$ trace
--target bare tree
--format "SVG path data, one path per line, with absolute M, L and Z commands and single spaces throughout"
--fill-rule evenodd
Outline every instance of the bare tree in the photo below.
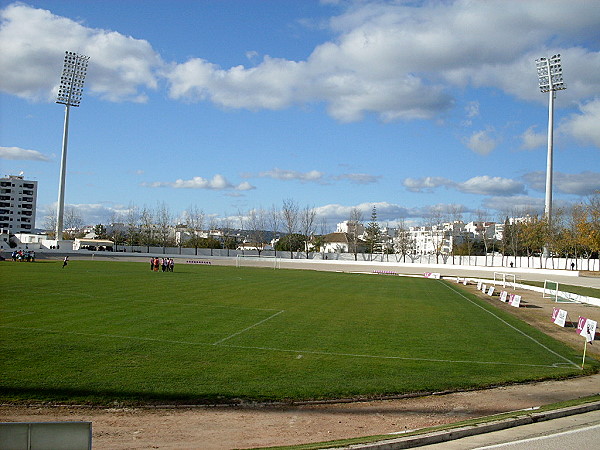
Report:
M 192 244 L 195 250 L 195 254 L 197 255 L 201 237 L 200 237 L 199 233 L 201 232 L 204 225 L 205 215 L 202 209 L 200 209 L 195 205 L 191 205 L 186 212 L 186 226 L 187 230 L 190 234 L 191 246 Z
M 281 213 L 279 209 L 274 205 L 272 205 L 271 209 L 268 213 L 268 220 L 269 226 L 274 235 L 275 239 L 279 237 L 278 234 L 280 230 L 281 222 Z M 274 246 L 275 250 L 275 257 L 277 254 L 276 246 Z
M 125 215 L 126 232 L 127 240 L 131 248 L 131 251 L 133 251 L 133 245 L 139 242 L 140 232 L 140 213 L 139 209 L 135 204 L 131 202 L 128 207 L 127 211 Z
M 210 247 L 211 255 L 212 257 L 213 255 L 213 247 L 214 247 L 213 243 L 216 243 L 216 240 L 210 236 L 212 233 L 216 232 L 216 231 L 218 227 L 218 218 L 214 215 L 210 215 L 208 221 L 208 239 Z
M 232 228 L 232 224 L 231 217 L 226 213 L 221 220 L 221 229 L 223 236 L 223 245 L 227 250 L 227 256 L 229 256 L 231 248 L 235 248 L 236 240 L 231 236 Z
M 46 211 L 46 215 L 44 221 L 44 228 L 49 238 L 54 239 L 56 235 L 57 213 L 55 208 L 50 207 Z
M 265 242 L 265 233 L 267 225 L 267 215 L 264 209 L 261 208 L 257 209 L 252 209 L 248 214 L 248 222 L 251 239 L 253 240 L 256 246 L 259 256 L 264 248 Z
M 413 248 L 413 243 L 410 234 L 409 230 L 404 219 L 400 219 L 398 223 L 397 232 L 395 240 L 395 250 L 402 255 L 403 262 L 406 262 L 406 255 L 410 253 Z
M 140 243 L 147 246 L 147 252 L 149 252 L 149 248 L 153 243 L 154 235 L 154 216 L 153 211 L 144 205 L 140 212 Z
M 445 237 L 442 228 L 442 222 L 443 214 L 442 210 L 438 207 L 433 207 L 430 211 L 427 222 L 430 229 L 430 234 L 434 252 L 436 256 L 436 264 L 439 264 L 439 257 L 442 253 L 443 246 Z
M 354 254 L 355 262 L 357 259 L 357 257 L 360 239 L 359 234 L 359 230 L 362 225 L 363 221 L 363 215 L 361 211 L 357 208 L 353 207 L 350 212 L 350 216 L 348 222 L 348 238 L 350 246 L 350 251 Z
M 493 240 L 493 235 L 491 238 L 489 235 L 489 228 L 493 225 L 489 220 L 489 212 L 479 209 L 476 211 L 477 221 L 479 224 L 479 230 L 484 247 L 485 257 L 484 255 L 485 266 L 489 265 L 487 257 Z M 493 265 L 493 253 L 492 258 L 491 265 Z
M 286 234 L 291 237 L 293 233 L 297 232 L 298 224 L 299 208 L 297 203 L 291 199 L 282 200 L 283 202 L 281 213 L 282 218 L 285 229 Z M 291 258 L 293 259 L 293 251 L 290 251 Z
M 321 245 L 322 259 L 325 259 L 325 237 L 327 233 L 328 225 L 326 220 L 325 217 L 321 217 L 319 223 L 319 232 L 321 236 L 320 241 Z
M 310 241 L 315 231 L 315 222 L 316 212 L 315 208 L 307 205 L 302 211 L 300 215 L 300 219 L 301 231 L 305 238 L 305 246 L 306 258 L 309 259 L 310 245 Z
M 173 242 L 170 237 L 172 228 L 172 224 L 173 220 L 172 214 L 168 206 L 165 202 L 157 204 L 156 217 L 156 221 L 157 231 L 159 242 L 163 249 L 164 254 L 167 246 Z
M 240 230 L 243 231 L 244 231 L 244 227 L 246 220 L 246 216 L 244 212 L 240 209 L 238 207 L 238 218 L 240 225 Z

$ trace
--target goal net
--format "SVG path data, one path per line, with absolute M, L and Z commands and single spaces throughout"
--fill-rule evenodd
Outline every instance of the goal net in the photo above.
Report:
M 549 298 L 554 299 L 555 302 L 558 301 L 559 283 L 551 280 L 545 280 L 544 283 L 543 294 L 543 298 Z
M 505 288 L 508 286 L 512 286 L 513 289 L 517 288 L 516 287 L 516 276 L 513 274 L 498 272 L 494 272 L 494 285 L 498 284 L 502 284 L 502 287 Z
M 275 269 L 281 269 L 281 258 L 274 256 L 267 256 L 247 255 L 242 255 L 238 254 L 236 257 L 236 267 L 269 267 Z

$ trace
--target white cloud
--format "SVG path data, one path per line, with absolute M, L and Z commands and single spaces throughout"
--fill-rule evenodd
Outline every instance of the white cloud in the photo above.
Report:
M 587 171 L 577 174 L 569 174 L 555 171 L 553 174 L 553 189 L 562 193 L 583 196 L 590 195 L 599 190 L 600 190 L 600 173 L 596 172 Z M 530 186 L 533 189 L 540 192 L 545 192 L 546 175 L 545 171 L 535 171 L 524 175 L 523 178 Z
M 524 187 L 523 183 L 510 179 L 499 177 L 479 176 L 470 179 L 462 183 L 456 183 L 456 187 L 459 191 L 467 193 L 485 195 L 511 196 L 524 193 Z
M 324 174 L 316 170 L 314 170 L 307 172 L 301 172 L 289 170 L 284 170 L 277 168 L 267 171 L 259 172 L 258 177 L 271 178 L 281 180 L 297 180 L 305 182 L 323 182 Z
M 361 173 L 352 173 L 348 174 L 344 174 L 332 177 L 336 180 L 347 180 L 354 184 L 368 184 L 375 183 L 382 177 L 379 176 Z
M 13 160 L 22 160 L 45 161 L 49 161 L 52 159 L 38 151 L 34 150 L 23 149 L 18 147 L 0 147 L 0 159 Z
M 408 191 L 421 193 L 424 192 L 431 193 L 436 188 L 441 186 L 448 187 L 453 187 L 456 183 L 446 178 L 440 177 L 409 178 L 403 179 L 403 184 Z
M 465 141 L 465 145 L 470 149 L 476 153 L 482 155 L 487 155 L 493 151 L 498 144 L 498 140 L 493 136 L 493 130 L 483 130 L 475 132 L 467 139 Z
M 329 204 L 315 208 L 318 217 L 325 217 L 330 221 L 341 222 L 350 219 L 351 211 L 355 208 L 359 210 L 362 214 L 364 222 L 370 220 L 372 209 L 376 207 L 378 222 L 382 222 L 393 221 L 408 217 L 414 216 L 416 210 L 411 210 L 396 204 L 385 202 L 376 202 L 372 203 L 362 203 L 357 205 L 349 206 L 334 204 Z
M 544 210 L 544 198 L 536 198 L 524 195 L 520 196 L 506 197 L 489 197 L 483 200 L 482 204 L 485 208 L 495 210 L 501 215 L 506 216 L 520 216 L 529 213 L 534 213 L 541 214 Z
M 132 38 L 113 31 L 91 28 L 67 18 L 57 16 L 46 10 L 33 8 L 22 3 L 13 3 L 0 10 L 0 90 L 30 100 L 52 101 L 56 96 L 65 50 L 77 51 L 91 57 L 86 82 L 86 89 L 110 101 L 146 101 L 145 89 L 156 89 L 158 80 L 156 71 L 163 66 L 162 60 L 147 41 Z
M 600 92 L 600 52 L 587 49 L 582 45 L 562 48 L 556 36 L 572 37 L 578 43 L 596 39 L 598 19 L 587 2 L 564 2 L 541 0 L 513 1 L 507 8 L 505 0 L 436 2 L 385 2 L 373 0 L 343 3 L 345 11 L 328 22 L 334 39 L 317 46 L 305 61 L 295 61 L 267 56 L 258 61 L 258 52 L 250 51 L 246 55 L 254 63 L 252 67 L 238 66 L 222 68 L 208 61 L 194 57 L 185 62 L 165 64 L 149 42 L 108 30 L 92 28 L 79 22 L 19 3 L 10 4 L 0 11 L 0 90 L 29 99 L 51 101 L 55 94 L 65 49 L 79 51 L 91 57 L 86 89 L 110 101 L 146 101 L 149 90 L 156 89 L 161 78 L 167 79 L 170 98 L 185 101 L 209 101 L 226 108 L 265 109 L 274 110 L 317 102 L 324 102 L 331 116 L 342 122 L 358 121 L 366 114 L 374 114 L 384 121 L 435 118 L 452 107 L 454 102 L 451 92 L 458 86 L 493 87 L 523 99 L 545 102 L 545 96 L 539 94 L 536 83 L 534 59 L 548 54 L 548 46 L 562 54 L 568 90 L 560 94 L 567 101 L 579 101 Z M 573 134 L 597 145 L 598 136 L 584 118 L 572 118 Z M 487 131 L 471 137 L 470 145 L 477 153 L 489 153 L 495 145 Z M 477 101 L 468 106 L 467 116 L 469 120 L 478 114 Z M 583 114 L 596 118 L 594 110 Z
M 596 98 L 580 106 L 581 114 L 573 114 L 566 119 L 559 127 L 559 131 L 570 134 L 584 144 L 592 144 L 600 149 L 600 98 Z
M 486 175 L 474 177 L 464 182 L 458 182 L 442 177 L 406 178 L 402 183 L 409 191 L 423 193 L 423 192 L 432 193 L 437 187 L 444 187 L 448 189 L 454 189 L 460 192 L 483 195 L 489 195 L 510 196 L 524 193 L 524 187 L 523 183 L 510 179 L 499 177 L 491 177 Z
M 234 190 L 243 191 L 255 189 L 249 182 L 243 182 L 237 185 L 234 185 L 228 181 L 225 177 L 219 174 L 215 174 L 211 180 L 198 176 L 188 180 L 178 179 L 173 182 L 161 182 L 143 183 L 142 186 L 153 187 L 169 187 L 179 189 L 197 189 L 220 190 Z
M 522 143 L 521 148 L 528 150 L 535 149 L 544 145 L 547 144 L 547 133 L 535 133 L 536 126 L 531 126 L 521 135 Z

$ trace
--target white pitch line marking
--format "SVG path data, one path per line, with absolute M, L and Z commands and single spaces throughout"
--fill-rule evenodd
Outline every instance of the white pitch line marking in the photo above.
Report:
M 243 333 L 272 319 L 280 314 L 284 312 L 284 310 L 282 310 L 250 326 L 245 328 L 242 330 L 224 338 L 218 341 L 213 343 L 212 345 L 218 345 L 225 341 L 226 341 Z
M 419 361 L 426 362 L 441 362 L 463 364 L 473 364 L 534 367 L 565 368 L 557 366 L 558 363 L 543 365 L 491 361 L 450 360 L 394 356 L 374 355 L 330 352 L 322 351 L 302 350 L 252 346 L 244 346 L 225 344 L 219 344 L 218 347 L 229 348 L 233 348 L 301 354 L 310 354 L 330 356 L 392 360 Z M 204 342 L 198 342 L 171 340 L 153 338 L 97 333 L 87 333 L 67 331 L 62 331 L 31 327 L 22 327 L 4 326 L 0 325 L 0 328 L 28 331 L 35 331 L 56 334 L 66 334 L 99 338 L 124 339 L 148 342 L 158 342 L 174 344 L 197 346 L 207 346 L 214 347 L 216 344 Z
M 482 306 L 476 303 L 467 297 L 461 292 L 455 289 L 450 285 L 445 283 L 440 280 L 439 282 L 465 299 L 471 303 L 497 319 L 502 322 L 509 327 L 531 340 L 546 350 L 551 353 L 575 367 L 579 368 L 580 366 L 563 356 L 549 348 L 531 336 L 520 330 L 495 314 Z

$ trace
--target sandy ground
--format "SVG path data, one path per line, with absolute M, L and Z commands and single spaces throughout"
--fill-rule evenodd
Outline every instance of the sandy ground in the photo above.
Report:
M 482 390 L 412 398 L 359 402 L 284 406 L 218 407 L 131 409 L 99 409 L 72 407 L 0 406 L 0 421 L 91 421 L 93 425 L 93 445 L 95 449 L 226 449 L 298 444 L 379 434 L 395 433 L 503 412 L 529 408 L 600 393 L 600 374 L 567 380 L 508 386 Z M 517 309 L 501 303 L 497 297 L 490 298 L 476 291 L 475 286 L 468 286 L 469 290 L 577 348 L 583 350 L 583 339 L 571 328 L 561 328 L 549 322 L 552 308 L 557 305 L 548 299 L 542 299 L 540 294 L 522 291 L 524 307 Z M 573 304 L 560 304 L 569 314 L 569 319 L 576 322 L 579 315 L 600 321 L 600 308 Z M 588 346 L 588 353 L 600 357 L 600 345 Z

